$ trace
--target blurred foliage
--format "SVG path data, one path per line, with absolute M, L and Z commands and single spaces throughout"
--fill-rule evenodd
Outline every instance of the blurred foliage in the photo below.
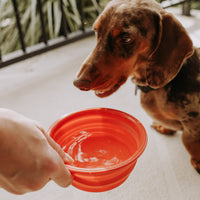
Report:
M 200 10 L 200 1 L 198 0 L 197 0 L 193 2 L 192 5 L 192 9 L 196 9 Z
M 200 9 L 200 1 L 198 0 L 191 0 L 191 4 L 192 2 L 191 7 L 193 9 Z M 166 0 L 155 0 L 160 3 Z M 169 0 L 167 1 L 172 1 L 173 3 L 173 0 Z
M 98 4 L 97 0 L 63 0 L 63 9 L 65 16 L 67 24 L 66 23 L 67 32 L 69 33 L 77 31 L 81 29 L 81 18 L 79 10 L 80 2 L 81 2 L 83 6 L 84 24 L 85 27 L 89 27 L 93 23 L 97 16 L 97 13 L 100 12 L 109 0 L 100 0 L 100 4 Z M 21 48 L 16 21 L 16 19 L 13 7 L 12 0 L 0 0 L 0 43 L 1 51 L 2 55 L 12 52 Z M 40 43 L 42 40 L 42 33 L 40 17 L 37 0 L 17 0 L 17 2 L 22 30 L 26 46 L 31 46 Z M 45 31 L 47 35 L 48 40 L 55 38 L 62 35 L 62 20 L 61 5 L 60 0 L 41 0 L 42 5 L 42 9 L 44 17 Z
M 63 0 L 63 8 L 66 20 L 66 25 L 67 33 L 75 32 L 81 29 L 81 18 L 79 9 L 81 1 L 83 6 L 84 26 L 89 28 L 93 23 L 97 16 L 97 13 L 101 11 L 105 6 L 109 0 L 99 0 L 99 5 L 97 0 Z M 41 42 L 42 42 L 42 31 L 39 10 L 38 4 L 38 0 L 17 0 L 21 26 L 26 46 L 32 46 Z M 16 23 L 16 19 L 13 7 L 12 0 L 0 0 L 0 46 L 1 54 L 4 55 L 19 49 L 21 48 L 18 31 Z M 42 10 L 44 17 L 45 31 L 47 36 L 47 40 L 53 39 L 63 35 L 62 25 L 61 0 L 41 0 L 42 6 Z M 200 9 L 200 0 L 193 1 L 192 8 Z M 164 0 L 157 0 L 158 2 L 162 2 Z

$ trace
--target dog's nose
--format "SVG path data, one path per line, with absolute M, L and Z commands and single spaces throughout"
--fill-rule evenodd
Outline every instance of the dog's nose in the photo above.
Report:
M 81 90 L 86 91 L 90 90 L 91 88 L 91 82 L 92 81 L 88 80 L 75 79 L 73 82 L 74 86 L 75 86 Z

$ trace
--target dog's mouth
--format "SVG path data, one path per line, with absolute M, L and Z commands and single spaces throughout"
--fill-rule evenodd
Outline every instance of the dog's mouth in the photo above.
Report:
M 122 76 L 118 81 L 117 83 L 113 85 L 114 84 L 109 85 L 109 83 L 106 87 L 106 85 L 96 88 L 92 89 L 95 91 L 95 95 L 102 98 L 105 97 L 109 96 L 115 92 L 115 91 L 119 89 L 119 88 L 127 79 L 126 77 Z
M 84 80 L 78 79 L 74 80 L 74 85 L 81 90 L 84 91 L 94 90 L 96 95 L 96 96 L 101 97 L 106 97 L 110 95 L 116 91 L 120 86 L 126 82 L 127 78 L 126 76 L 122 76 L 117 79 L 118 78 L 105 78 L 101 77 L 97 79 L 94 81 L 90 81 L 83 79 Z
M 116 91 L 120 86 L 121 85 L 117 84 L 115 85 L 111 88 L 102 90 L 95 90 L 95 95 L 102 98 L 102 97 L 106 97 L 110 95 Z

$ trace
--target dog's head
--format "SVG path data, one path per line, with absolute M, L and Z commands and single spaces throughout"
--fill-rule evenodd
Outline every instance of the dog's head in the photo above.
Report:
M 153 88 L 158 88 L 162 87 L 172 80 L 179 71 L 184 60 L 193 53 L 193 45 L 186 31 L 180 23 L 170 14 L 164 10 L 153 0 L 112 0 L 106 7 L 94 24 L 93 28 L 96 34 L 97 42 L 95 49 L 93 51 L 84 62 L 74 82 L 75 86 L 82 90 L 94 90 L 96 95 L 100 97 L 104 97 L 109 95 L 116 91 L 130 76 L 137 85 L 145 86 L 149 86 Z

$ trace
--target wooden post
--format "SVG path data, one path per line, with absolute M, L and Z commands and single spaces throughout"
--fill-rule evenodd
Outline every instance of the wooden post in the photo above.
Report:
M 185 0 L 185 2 L 183 4 L 182 11 L 182 15 L 191 16 L 190 9 L 191 11 L 191 0 Z

